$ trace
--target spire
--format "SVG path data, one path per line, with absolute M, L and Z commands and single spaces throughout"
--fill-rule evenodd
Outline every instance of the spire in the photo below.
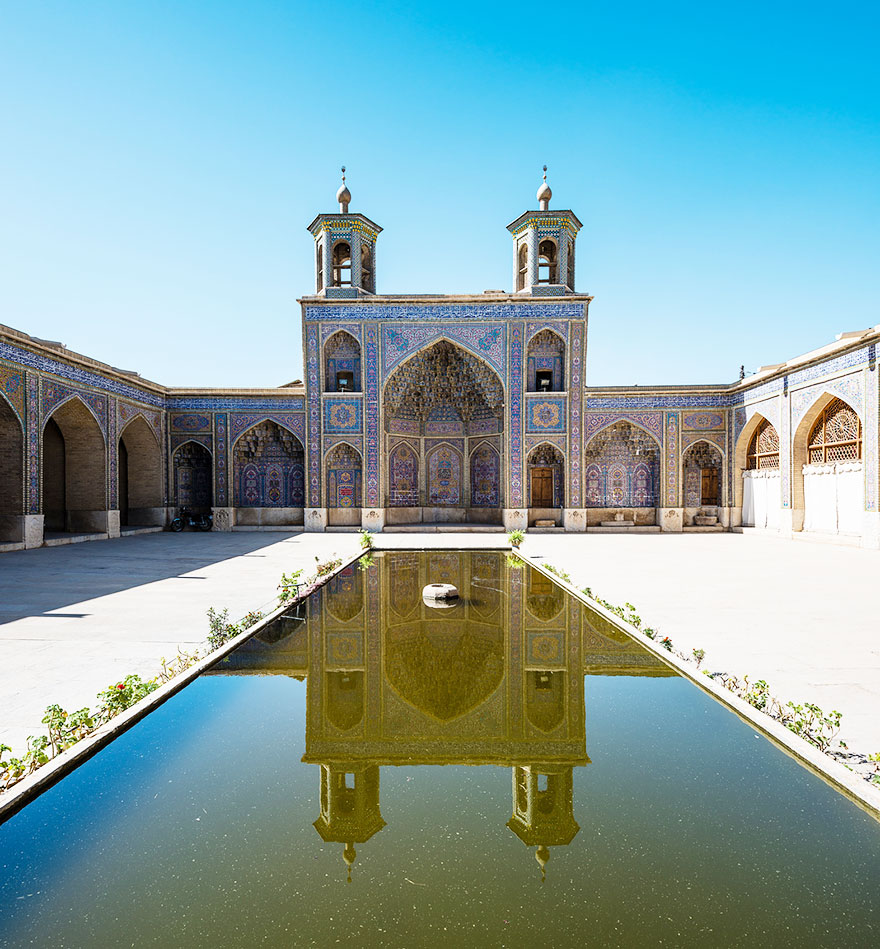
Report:
M 537 199 L 539 203 L 539 209 L 545 211 L 549 209 L 549 202 L 552 196 L 552 192 L 547 182 L 547 165 L 543 165 L 543 183 L 539 188 L 537 194 Z
M 535 857 L 540 867 L 542 876 L 542 883 L 545 882 L 546 874 L 546 865 L 549 861 L 550 857 L 550 851 L 548 847 L 540 845 L 535 853 Z
M 345 183 L 345 176 L 346 168 L 343 164 L 341 168 L 342 174 L 342 183 L 337 192 L 336 198 L 339 203 L 340 213 L 347 214 L 349 210 L 349 204 L 351 200 L 351 194 Z
M 347 882 L 351 884 L 352 878 L 352 866 L 356 858 L 356 851 L 353 843 L 346 843 L 343 853 L 343 859 L 347 866 Z

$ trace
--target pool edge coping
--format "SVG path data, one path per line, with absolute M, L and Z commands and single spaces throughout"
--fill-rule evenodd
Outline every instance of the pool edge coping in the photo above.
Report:
M 296 603 L 286 603 L 277 607 L 255 624 L 225 643 L 118 715 L 11 787 L 0 795 L 0 826 L 35 799 L 108 745 L 116 738 L 180 691 L 246 641 L 259 633 L 270 623 L 293 607 Z M 371 551 L 358 550 L 355 554 L 342 558 L 339 566 L 320 578 L 312 590 L 298 602 L 305 602 L 314 593 L 347 567 L 359 560 Z
M 769 716 L 754 707 L 729 690 L 719 685 L 710 677 L 692 668 L 690 663 L 661 647 L 635 627 L 587 596 L 576 587 L 517 549 L 512 547 L 510 551 L 529 566 L 537 570 L 632 639 L 640 646 L 707 693 L 775 744 L 784 752 L 811 771 L 866 812 L 880 822 L 880 788 L 874 788 L 869 783 Z

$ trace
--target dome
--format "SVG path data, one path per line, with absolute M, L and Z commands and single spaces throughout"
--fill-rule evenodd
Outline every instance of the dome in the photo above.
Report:
M 342 166 L 342 183 L 336 194 L 336 199 L 339 204 L 341 213 L 348 213 L 349 205 L 351 198 L 351 194 L 345 183 L 345 166 Z
M 549 202 L 552 196 L 552 192 L 546 180 L 547 176 L 546 174 L 547 166 L 545 165 L 543 169 L 544 170 L 543 181 L 537 192 L 537 198 L 540 210 L 548 210 L 549 206 Z

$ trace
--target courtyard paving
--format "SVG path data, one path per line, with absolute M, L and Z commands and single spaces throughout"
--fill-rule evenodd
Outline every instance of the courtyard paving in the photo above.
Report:
M 522 551 L 569 571 L 574 582 L 615 603 L 633 602 L 645 622 L 661 629 L 685 653 L 696 647 L 706 649 L 705 668 L 765 678 L 779 698 L 812 702 L 844 712 L 843 735 L 855 751 L 880 752 L 880 627 L 875 596 L 880 575 L 880 553 L 853 548 L 787 541 L 764 536 L 728 534 L 656 535 L 528 535 Z M 273 601 L 280 574 L 302 566 L 308 572 L 316 560 L 357 551 L 356 534 L 230 533 L 155 534 L 0 555 L 0 740 L 20 750 L 28 734 L 40 733 L 43 710 L 52 701 L 72 710 L 94 702 L 96 692 L 130 672 L 153 676 L 161 658 L 205 639 L 207 608 L 228 608 L 233 619 Z M 499 546 L 503 534 L 377 534 L 380 548 Z

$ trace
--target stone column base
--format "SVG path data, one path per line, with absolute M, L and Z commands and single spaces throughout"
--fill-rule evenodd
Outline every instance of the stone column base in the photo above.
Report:
M 528 509 L 502 509 L 502 520 L 505 530 L 525 530 L 528 525 Z
M 324 532 L 327 525 L 328 514 L 326 508 L 304 508 L 304 530 L 307 532 Z
M 384 529 L 385 523 L 386 513 L 384 508 L 362 508 L 361 513 L 361 520 L 362 528 L 368 530 L 375 532 L 380 532 Z
M 121 520 L 120 511 L 116 510 L 111 510 L 106 512 L 107 517 L 106 521 L 108 538 L 118 538 L 121 534 Z
M 22 531 L 24 544 L 26 549 L 41 547 L 44 541 L 44 515 L 25 515 L 22 519 Z
M 682 532 L 683 526 L 683 508 L 659 508 L 659 524 L 662 532 Z
M 586 509 L 564 509 L 563 514 L 563 526 L 567 532 L 584 532 L 586 528 Z
M 724 527 L 731 530 L 742 526 L 742 507 L 721 508 L 721 522 Z
M 235 521 L 235 508 L 231 507 L 213 507 L 212 510 L 213 521 L 212 526 L 212 531 L 223 532 L 228 532 L 232 531 Z

